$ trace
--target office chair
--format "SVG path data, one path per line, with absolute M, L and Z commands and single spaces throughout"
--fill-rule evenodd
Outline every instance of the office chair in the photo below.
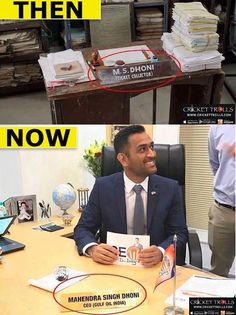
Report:
M 161 144 L 155 144 L 154 148 L 157 154 L 156 156 L 157 172 L 158 175 L 170 178 L 178 181 L 180 189 L 182 192 L 182 199 L 185 218 L 186 219 L 185 189 L 185 152 L 184 145 L 180 144 L 175 145 Z M 122 167 L 116 158 L 114 148 L 108 146 L 104 146 L 102 152 L 102 159 L 101 172 L 102 176 L 106 176 L 121 171 Z M 197 233 L 193 230 L 189 230 L 188 240 L 189 256 L 190 264 L 198 268 L 202 269 L 202 253 L 199 239 Z M 179 264 L 185 264 L 186 249 L 181 252 L 182 253 L 177 253 Z

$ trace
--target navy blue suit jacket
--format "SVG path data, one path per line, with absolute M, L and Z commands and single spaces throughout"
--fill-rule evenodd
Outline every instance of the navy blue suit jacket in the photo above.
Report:
M 80 253 L 81 253 L 84 246 L 92 242 L 97 242 L 95 235 L 100 229 L 100 241 L 106 243 L 106 231 L 127 234 L 126 210 L 124 182 L 122 172 L 108 176 L 102 177 L 97 179 L 90 195 L 89 201 L 74 231 L 74 237 Z M 165 249 L 172 243 L 174 234 L 177 234 L 177 252 L 185 250 L 188 233 L 186 227 L 179 186 L 177 181 L 156 175 L 149 175 L 148 191 L 147 212 L 147 234 L 150 235 L 150 244 L 160 246 Z

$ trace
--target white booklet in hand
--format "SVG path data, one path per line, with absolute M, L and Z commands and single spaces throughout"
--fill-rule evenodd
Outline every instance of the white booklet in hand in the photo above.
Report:
M 138 255 L 141 250 L 150 246 L 150 236 L 148 235 L 131 235 L 115 233 L 111 232 L 107 232 L 107 244 L 114 246 L 119 250 L 119 257 L 115 264 L 122 265 L 138 266 L 142 266 L 139 262 Z
M 29 284 L 40 288 L 48 291 L 53 292 L 56 286 L 63 282 L 56 279 L 56 275 L 53 273 L 50 274 L 44 277 L 37 279 L 29 279 Z M 68 275 L 68 279 L 73 278 L 71 277 L 76 277 L 76 278 L 66 281 L 61 284 L 56 291 L 57 292 L 58 292 L 78 282 L 87 277 L 87 276 L 84 272 L 78 271 L 68 268 L 67 267 Z M 83 275 L 85 276 L 78 277 L 79 275 Z

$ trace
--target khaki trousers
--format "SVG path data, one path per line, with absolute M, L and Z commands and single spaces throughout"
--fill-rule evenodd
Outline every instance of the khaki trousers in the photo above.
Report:
M 227 276 L 232 265 L 234 260 L 235 254 L 235 212 L 232 210 L 214 203 L 210 208 L 208 214 L 209 218 L 208 227 L 208 240 L 209 246 L 212 252 L 211 261 L 211 272 L 223 276 Z

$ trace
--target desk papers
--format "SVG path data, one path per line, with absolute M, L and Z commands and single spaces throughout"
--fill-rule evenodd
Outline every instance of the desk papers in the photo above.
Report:
M 47 87 L 53 87 L 58 86 L 65 85 L 72 82 L 77 83 L 85 82 L 89 81 L 88 74 L 89 67 L 85 61 L 83 55 L 81 51 L 74 51 L 71 49 L 55 53 L 51 53 L 47 55 L 47 57 L 40 56 L 39 63 L 43 73 L 45 81 Z M 71 62 L 79 62 L 82 68 L 82 72 L 77 73 L 63 76 L 60 76 L 60 80 L 57 80 L 56 72 L 54 67 L 56 64 L 67 63 Z M 90 79 L 95 80 L 92 70 L 90 73 Z
M 150 236 L 148 235 L 131 235 L 115 233 L 111 232 L 107 232 L 107 244 L 114 246 L 119 250 L 119 257 L 115 264 L 120 265 L 126 265 L 139 267 L 142 266 L 139 262 L 138 259 L 138 255 L 139 251 L 150 246 Z
M 105 66 L 114 66 L 116 61 L 118 60 L 122 60 L 126 63 L 124 64 L 140 63 L 150 61 L 150 60 L 146 58 L 142 50 L 149 50 L 148 46 L 146 45 L 137 45 L 139 46 L 135 46 L 116 48 L 112 49 L 100 50 L 98 51 L 101 58 L 104 58 L 103 62 Z M 150 58 L 153 56 L 153 55 L 151 51 L 146 51 Z M 110 55 L 113 54 L 112 56 L 106 57 L 106 56 Z M 131 51 L 133 50 L 138 50 L 136 51 Z M 125 51 L 127 52 L 122 52 Z
M 181 43 L 189 50 L 193 52 L 203 51 L 210 50 L 217 50 L 219 42 L 219 35 L 216 33 L 217 29 L 217 25 L 219 17 L 215 15 L 208 12 L 203 5 L 199 2 L 193 2 L 189 3 L 175 3 L 174 5 L 173 14 L 174 24 L 172 27 L 172 34 L 176 41 Z
M 190 72 L 203 70 L 208 69 L 217 69 L 221 68 L 221 63 L 224 59 L 221 53 L 216 50 L 208 50 L 200 52 L 192 52 L 188 50 L 180 43 L 176 41 L 173 37 L 171 33 L 164 33 L 161 39 L 163 43 L 163 48 L 168 54 L 173 55 L 177 58 L 181 65 L 181 72 Z
M 232 279 L 232 280 L 224 278 L 205 277 L 197 276 L 193 276 L 184 283 L 181 287 L 176 290 L 176 306 L 188 309 L 189 307 L 189 297 L 233 297 L 236 292 L 236 280 Z M 172 305 L 173 301 L 173 294 L 164 302 Z
M 60 284 L 61 282 L 56 279 L 55 274 L 53 274 L 53 273 L 39 279 L 29 279 L 29 284 L 45 290 L 48 291 L 53 292 L 56 286 Z M 88 277 L 86 275 L 83 277 L 78 277 L 74 279 L 68 280 L 70 281 L 65 281 L 64 283 L 60 285 L 56 292 L 58 292 L 80 281 L 86 277 Z M 78 271 L 68 268 L 67 267 L 68 273 L 68 278 L 70 278 L 85 274 L 86 273 Z

